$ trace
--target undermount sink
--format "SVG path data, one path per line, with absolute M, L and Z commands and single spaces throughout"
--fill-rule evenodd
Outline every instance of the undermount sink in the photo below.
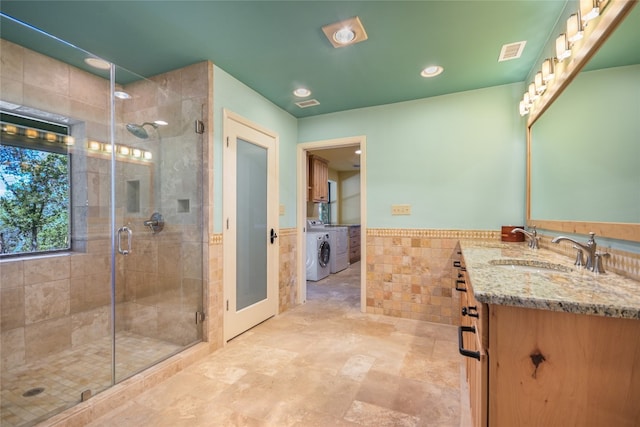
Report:
M 489 264 L 503 268 L 515 271 L 544 273 L 545 272 L 563 272 L 568 273 L 573 271 L 573 269 L 564 265 L 541 261 L 517 259 L 496 259 L 489 261 Z

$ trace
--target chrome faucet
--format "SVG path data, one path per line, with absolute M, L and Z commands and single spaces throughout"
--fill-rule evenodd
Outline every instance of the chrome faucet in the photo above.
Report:
M 556 244 L 564 240 L 568 241 L 574 244 L 573 247 L 579 251 L 576 263 L 578 265 L 578 260 L 582 260 L 581 252 L 586 253 L 586 263 L 585 268 L 596 273 L 605 273 L 602 263 L 602 258 L 610 255 L 607 253 L 601 253 L 596 251 L 597 245 L 595 241 L 595 233 L 590 231 L 588 241 L 585 243 L 581 243 L 571 238 L 564 236 L 559 236 L 553 239 L 551 242 Z
M 516 228 L 511 231 L 511 233 L 514 233 L 519 232 L 523 234 L 529 238 L 529 242 L 528 244 L 529 248 L 534 249 L 538 249 L 539 247 L 539 238 L 537 235 L 536 227 L 535 225 L 531 227 L 532 231 L 528 231 L 524 229 L 520 228 Z

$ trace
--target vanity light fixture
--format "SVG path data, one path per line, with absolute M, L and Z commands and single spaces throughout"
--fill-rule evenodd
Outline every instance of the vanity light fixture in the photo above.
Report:
M 293 93 L 296 97 L 298 97 L 302 98 L 307 97 L 311 95 L 311 91 L 309 89 L 301 87 L 294 90 Z
M 599 16 L 600 12 L 600 0 L 580 0 L 580 6 L 579 8 L 581 16 L 581 20 L 585 23 Z
M 420 74 L 422 77 L 429 78 L 437 76 L 441 74 L 444 70 L 443 66 L 433 65 L 427 67 L 422 70 Z
M 567 38 L 568 42 L 572 44 L 579 40 L 583 38 L 583 34 L 584 34 L 582 22 L 579 14 L 572 14 L 567 20 Z
M 539 94 L 537 90 L 536 89 L 535 82 L 534 84 L 533 82 L 529 84 L 528 90 L 528 94 L 531 101 L 534 101 L 538 99 L 539 98 Z
M 538 72 L 537 72 L 534 78 L 534 83 L 536 91 L 539 95 L 543 93 L 546 89 L 546 83 L 543 78 L 542 72 L 540 71 Z
M 28 128 L 26 129 L 25 130 L 25 136 L 28 138 L 32 139 L 37 138 L 39 133 L 37 130 L 29 128 Z
M 148 151 L 145 151 L 143 154 L 143 158 L 146 160 L 151 160 L 152 158 L 152 153 Z
M 529 92 L 525 92 L 523 97 L 523 101 L 524 103 L 528 110 L 532 105 L 532 100 L 530 96 Z
M 333 47 L 337 48 L 352 45 L 367 40 L 368 38 L 367 34 L 358 16 L 321 27 L 323 32 Z
M 101 144 L 98 142 L 93 140 L 88 142 L 88 148 L 95 151 L 99 151 L 101 148 Z
M 542 77 L 544 82 L 548 82 L 554 79 L 555 77 L 555 63 L 553 58 L 548 58 L 543 61 L 542 66 L 542 71 L 541 69 Z
M 84 59 L 84 62 L 88 65 L 95 68 L 103 70 L 107 70 L 110 69 L 111 65 L 110 63 L 102 59 L 95 57 L 88 57 Z
M 519 104 L 519 111 L 521 116 L 524 116 L 528 114 L 529 112 L 529 106 L 527 106 L 524 100 L 521 100 Z
M 569 48 L 566 34 L 564 33 L 557 37 L 555 45 L 556 47 L 556 57 L 560 62 L 567 58 L 571 57 L 571 51 Z

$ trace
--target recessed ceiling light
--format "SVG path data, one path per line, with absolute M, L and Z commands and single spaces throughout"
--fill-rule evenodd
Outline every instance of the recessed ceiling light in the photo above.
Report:
M 156 120 L 155 119 L 154 124 L 161 126 L 165 126 L 169 123 L 163 120 Z
M 333 38 L 337 43 L 342 44 L 347 44 L 352 42 L 355 38 L 355 32 L 349 28 L 345 27 L 345 28 L 340 29 L 333 34 Z
M 121 99 L 125 100 L 127 99 L 131 99 L 131 94 L 130 96 L 127 92 L 121 91 L 115 91 L 114 94 L 115 97 Z
M 110 63 L 102 59 L 94 57 L 89 57 L 84 59 L 84 62 L 88 65 L 92 67 L 104 70 L 110 69 Z
M 366 32 L 359 18 L 357 16 L 352 18 L 331 24 L 322 27 L 323 32 L 333 47 L 338 48 L 358 43 L 368 39 Z
M 294 90 L 293 93 L 296 97 L 306 97 L 311 95 L 311 91 L 309 89 L 303 88 L 298 88 Z
M 430 77 L 434 77 L 440 74 L 444 71 L 443 67 L 439 66 L 431 66 L 424 68 L 421 72 L 421 76 L 429 78 Z

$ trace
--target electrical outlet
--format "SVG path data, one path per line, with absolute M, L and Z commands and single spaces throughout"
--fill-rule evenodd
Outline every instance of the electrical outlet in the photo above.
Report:
M 411 205 L 405 204 L 402 204 L 398 205 L 392 205 L 391 208 L 391 214 L 394 215 L 411 215 Z
M 279 215 L 281 216 L 285 215 L 285 205 L 281 205 L 283 204 L 279 205 Z

